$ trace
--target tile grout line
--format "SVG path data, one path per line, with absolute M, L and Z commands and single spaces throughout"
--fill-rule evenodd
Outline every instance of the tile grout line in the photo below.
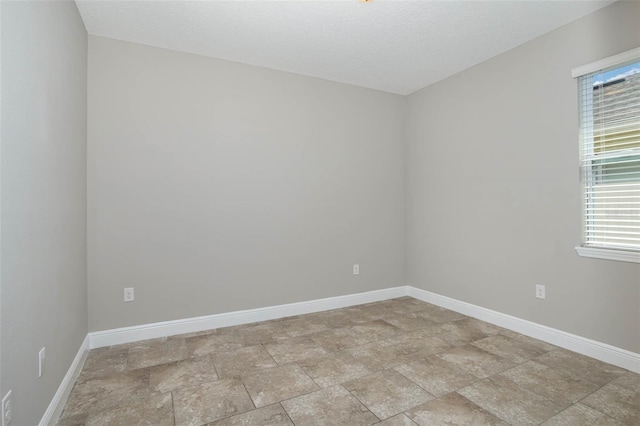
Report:
M 171 393 L 172 406 L 173 422 L 174 426 L 176 426 L 176 418 L 175 409 L 174 396 L 173 391 L 169 392 Z
M 257 409 L 255 402 L 248 391 L 244 382 L 241 382 L 242 385 L 253 406 L 253 410 L 246 411 L 249 412 Z
M 573 404 L 574 405 L 578 404 L 579 403 L 582 405 L 594 410 L 622 424 L 627 425 L 627 423 L 617 419 L 604 412 L 597 408 L 591 406 L 582 402 L 583 401 L 592 395 L 598 392 L 604 388 L 604 387 L 609 385 L 613 383 L 614 381 L 618 379 L 619 378 L 615 378 L 610 381 L 604 385 L 601 386 L 597 389 L 582 398 L 578 401 Z
M 279 405 L 291 423 L 295 426 L 296 426 L 294 421 L 293 420 L 290 415 L 284 407 L 281 402 L 276 403 Z
M 344 389 L 354 398 L 372 414 L 375 418 L 379 420 L 380 421 L 376 423 L 378 423 L 385 421 L 381 419 L 374 413 L 373 413 L 369 407 L 348 389 L 342 385 L 338 385 L 340 386 Z M 374 373 L 372 374 L 376 374 L 378 373 Z M 363 377 L 367 377 L 369 376 L 365 376 Z

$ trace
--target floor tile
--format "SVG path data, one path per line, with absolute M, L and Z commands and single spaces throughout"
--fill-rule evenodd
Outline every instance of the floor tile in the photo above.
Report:
M 276 363 L 262 345 L 256 345 L 241 348 L 236 350 L 212 354 L 211 357 L 214 363 L 217 373 L 220 378 L 224 378 L 235 377 L 255 371 L 276 366 Z
M 300 318 L 286 320 L 279 324 L 278 323 L 278 328 L 284 332 L 287 337 L 299 337 L 304 336 L 322 331 L 328 329 L 328 326 L 319 322 L 309 321 L 305 320 L 307 319 Z
M 188 357 L 186 344 L 184 339 L 171 339 L 173 340 L 158 341 L 133 345 L 129 349 L 129 353 L 127 365 L 127 370 L 133 370 L 185 359 Z
M 296 426 L 326 426 L 349 425 L 369 425 L 378 422 L 377 418 L 363 405 L 346 390 L 340 386 L 335 386 L 282 402 L 282 405 Z
M 423 331 L 415 331 L 399 334 L 385 340 L 397 348 L 398 355 L 402 354 L 408 356 L 415 358 L 414 355 L 424 357 L 450 349 L 451 345 L 439 338 L 431 335 L 427 332 Z
M 640 388 L 633 389 L 613 384 L 609 384 L 582 400 L 581 403 L 606 414 L 624 423 L 631 425 L 640 425 Z
M 279 339 L 286 338 L 287 336 L 283 330 L 278 329 L 277 324 L 271 323 L 256 323 L 233 327 L 231 327 L 225 332 L 229 333 L 233 333 L 238 335 L 245 346 L 254 346 L 264 344 Z
M 80 414 L 68 417 L 64 417 L 59 419 L 55 426 L 86 426 L 88 423 L 88 417 L 93 413 L 83 413 L 85 414 Z
M 327 351 L 332 352 L 337 352 L 345 349 L 363 345 L 370 343 L 369 339 L 353 330 L 349 327 L 342 327 L 340 328 L 335 328 L 308 335 L 314 342 Z
M 483 425 L 490 426 L 509 426 L 507 423 L 460 395 L 456 393 L 451 393 L 441 398 L 432 400 L 424 404 L 418 406 L 408 411 L 407 416 L 420 426 L 443 426 L 448 425 L 471 426 Z
M 354 379 L 371 374 L 373 372 L 367 368 L 351 356 L 344 353 L 330 354 L 315 358 L 310 358 L 296 362 L 320 387 L 329 387 Z
M 262 370 L 243 377 L 243 382 L 256 407 L 262 407 L 301 395 L 315 391 L 319 389 L 318 385 L 307 375 L 301 367 L 295 364 L 286 365 Z
M 544 426 L 622 426 L 624 425 L 601 412 L 580 404 L 575 404 L 541 424 Z
M 437 356 L 453 364 L 458 368 L 474 375 L 480 378 L 485 378 L 511 367 L 514 365 L 511 361 L 471 345 L 460 346 L 438 354 Z
M 91 350 L 65 407 L 59 426 L 102 425 L 263 425 L 353 425 L 414 426 L 418 424 L 534 424 L 587 426 L 640 424 L 640 375 L 409 297 L 405 297 L 328 311 L 147 340 Z
M 133 398 L 141 398 L 149 394 L 149 369 L 141 369 L 134 371 L 111 374 L 90 379 L 75 385 L 69 397 L 64 413 L 64 417 L 69 417 L 78 414 L 101 411 L 107 408 L 115 406 L 128 399 Z
M 468 318 L 468 317 L 462 314 L 443 308 L 430 304 L 426 304 L 426 306 L 420 310 L 416 312 L 421 316 L 434 322 L 439 323 L 445 323 L 449 322 L 456 321 Z
M 628 371 L 624 374 L 620 376 L 611 383 L 632 389 L 640 389 L 640 374 Z
M 565 376 L 546 366 L 533 361 L 524 363 L 499 374 L 509 379 L 522 387 L 547 398 L 561 401 L 565 400 L 571 403 L 576 402 L 595 391 L 599 388 L 599 386 L 584 379 Z
M 223 329 L 221 328 L 219 329 L 211 329 L 193 332 L 181 334 L 179 335 L 169 336 L 168 339 L 178 338 L 187 339 L 193 337 L 202 336 L 218 332 Z
M 195 426 L 252 410 L 254 406 L 242 383 L 232 379 L 222 379 L 212 382 L 205 383 L 191 387 L 183 388 L 173 392 L 174 413 L 176 426 L 191 425 Z
M 432 356 L 423 360 L 398 366 L 394 368 L 398 372 L 436 397 L 440 397 L 475 382 L 479 380 L 476 376 L 459 369 L 454 365 L 436 356 Z
M 528 336 L 509 330 L 504 329 L 499 333 L 512 339 L 526 343 L 531 346 L 542 352 L 548 352 L 559 348 L 555 346 L 540 340 L 532 338 Z
M 423 359 L 434 353 L 443 351 L 451 347 L 442 341 L 434 337 L 422 337 L 417 338 L 411 335 L 404 335 L 397 338 L 385 340 L 349 349 L 343 352 L 352 356 L 373 371 L 377 371 L 394 367 L 398 365 L 404 364 Z
M 110 346 L 111 350 L 121 350 L 128 349 L 135 346 L 156 346 L 166 342 L 170 338 L 165 336 L 166 337 L 162 337 L 137 341 L 126 343 Z
M 327 351 L 316 343 L 313 339 L 306 337 L 296 338 L 286 339 L 278 342 L 266 344 L 264 346 L 268 352 L 278 364 L 284 364 L 307 358 L 320 356 L 327 354 Z
M 128 348 L 111 349 L 107 347 L 91 350 L 88 354 L 78 379 L 78 382 L 83 382 L 91 378 L 97 377 L 120 372 L 124 372 L 126 370 L 128 355 Z
M 343 352 L 353 357 L 359 362 L 363 364 L 369 369 L 373 371 L 378 371 L 394 367 L 396 366 L 414 360 L 412 359 L 399 359 L 398 356 L 401 355 L 401 351 L 396 349 L 392 343 L 388 341 L 381 341 L 348 349 Z
M 513 382 L 501 376 L 495 376 L 478 382 L 456 391 L 460 394 L 486 410 L 509 423 L 517 425 L 535 425 L 544 421 L 568 407 L 565 403 L 550 400 L 527 390 L 519 386 Z
M 440 327 L 432 329 L 436 334 L 435 335 L 450 344 L 456 346 L 464 345 L 487 337 L 494 334 L 498 334 L 499 329 L 491 325 L 471 318 L 468 318 L 457 321 L 440 325 Z
M 422 304 L 415 304 L 395 299 L 383 301 L 364 305 L 360 308 L 364 311 L 379 315 L 384 318 L 392 316 L 407 315 L 425 308 Z
M 371 341 L 375 341 L 392 337 L 400 332 L 400 329 L 390 324 L 383 320 L 375 320 L 352 326 L 352 329 Z
M 366 309 L 361 306 L 351 306 L 353 307 L 344 308 L 342 312 L 347 315 L 342 319 L 346 321 L 339 326 L 352 326 L 361 324 L 372 321 L 381 320 L 384 316 L 382 313 L 376 310 Z
M 506 330 L 506 329 L 500 327 L 487 322 L 483 321 L 473 318 L 465 318 L 459 321 L 455 321 L 455 324 L 462 328 L 470 330 L 476 330 L 487 335 L 494 335 Z
M 173 426 L 174 422 L 172 398 L 171 393 L 159 394 L 161 393 L 155 393 L 139 398 L 128 398 L 120 403 L 116 406 L 82 416 L 75 419 L 63 419 L 57 426 L 74 426 L 78 425 L 91 426 L 114 425 L 162 426 Z
M 338 310 L 333 310 L 321 312 L 305 315 L 305 318 L 309 321 L 323 324 L 330 328 L 340 328 L 352 325 L 355 323 L 352 320 L 351 316 L 342 309 L 336 309 Z
M 391 370 L 387 370 L 342 384 L 348 390 L 372 412 L 381 420 L 386 419 L 432 399 L 434 397 L 406 378 L 395 371 Z
M 222 332 L 217 330 L 215 332 L 203 335 L 190 337 L 185 339 L 187 347 L 188 357 L 195 357 L 207 355 L 216 352 L 224 352 L 239 349 L 245 346 L 244 341 L 239 333 Z
M 383 421 L 374 425 L 381 426 L 417 426 L 417 424 L 404 414 L 400 414 Z
M 527 342 L 516 340 L 500 334 L 496 335 L 493 335 L 480 340 L 474 341 L 473 345 L 480 348 L 516 363 L 521 363 L 538 356 L 543 355 L 547 351 L 540 350 L 537 346 L 528 344 Z
M 388 317 L 385 317 L 385 321 L 394 326 L 404 331 L 414 331 L 432 327 L 436 326 L 438 323 L 426 318 L 425 317 L 415 313 L 409 313 L 405 314 L 401 314 Z
M 390 300 L 392 300 L 392 301 L 405 304 L 412 305 L 422 308 L 426 306 L 435 306 L 433 305 L 413 297 L 409 296 L 401 296 Z
M 274 404 L 269 406 L 268 406 L 237 415 L 208 424 L 207 426 L 249 426 L 253 425 L 260 426 L 294 426 L 287 414 L 280 404 Z
M 203 357 L 193 358 L 155 366 L 150 368 L 150 386 L 152 391 L 157 392 L 168 392 L 180 388 L 193 386 L 201 383 L 213 381 L 218 379 L 213 363 L 208 355 Z
M 626 373 L 626 370 L 614 366 L 586 356 L 562 349 L 558 349 L 547 353 L 535 359 L 536 362 L 541 363 L 549 367 L 566 376 L 585 379 L 602 386 Z
M 360 323 L 374 321 L 382 319 L 385 315 L 389 315 L 389 312 L 385 313 L 380 307 L 380 303 L 371 303 L 369 304 L 365 304 L 344 308 L 343 311 L 348 314 L 355 323 Z

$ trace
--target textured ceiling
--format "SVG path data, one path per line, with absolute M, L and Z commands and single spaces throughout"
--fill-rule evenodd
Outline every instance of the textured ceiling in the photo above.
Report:
M 77 0 L 79 10 L 90 34 L 213 57 L 285 71 L 401 94 L 408 94 L 465 69 L 588 14 L 614 1 L 423 1 L 378 0 L 368 3 L 355 0 L 314 1 L 310 0 L 286 1 L 160 1 Z

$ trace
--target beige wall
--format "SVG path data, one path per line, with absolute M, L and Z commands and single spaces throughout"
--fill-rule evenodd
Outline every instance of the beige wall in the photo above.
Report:
M 640 2 L 620 2 L 409 96 L 406 150 L 407 208 L 407 284 L 634 351 L 640 352 L 640 265 L 579 257 L 573 248 L 581 242 L 580 189 L 578 166 L 578 129 L 577 82 L 570 77 L 571 68 L 640 46 Z M 535 284 L 546 284 L 547 299 L 543 301 L 534 297 Z
M 36 425 L 41 418 L 73 360 L 87 332 L 86 227 L 86 93 L 87 35 L 74 2 L 8 2 L 2 1 L 2 142 L 1 181 L 2 250 L 1 275 L 2 396 L 11 388 L 13 392 L 14 413 L 12 425 Z M 46 373 L 38 379 L 38 350 L 46 346 Z
M 89 286 L 89 329 L 97 330 L 268 306 L 392 287 L 403 284 L 404 215 L 403 176 L 404 98 L 368 89 L 94 36 L 89 38 L 88 156 Z M 124 287 L 135 287 L 135 302 L 123 303 Z M 361 275 L 352 276 L 352 264 L 360 263 Z

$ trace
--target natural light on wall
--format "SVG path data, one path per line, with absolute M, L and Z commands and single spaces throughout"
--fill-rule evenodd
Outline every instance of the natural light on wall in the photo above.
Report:
M 583 195 L 583 233 L 580 254 L 595 257 L 603 257 L 615 260 L 640 261 L 640 53 L 640 49 L 635 49 L 592 65 L 601 69 L 593 70 L 586 66 L 572 72 L 578 80 L 580 107 L 580 123 L 581 171 Z M 603 249 L 596 252 L 583 249 Z M 604 253 L 604 256 L 593 256 Z

